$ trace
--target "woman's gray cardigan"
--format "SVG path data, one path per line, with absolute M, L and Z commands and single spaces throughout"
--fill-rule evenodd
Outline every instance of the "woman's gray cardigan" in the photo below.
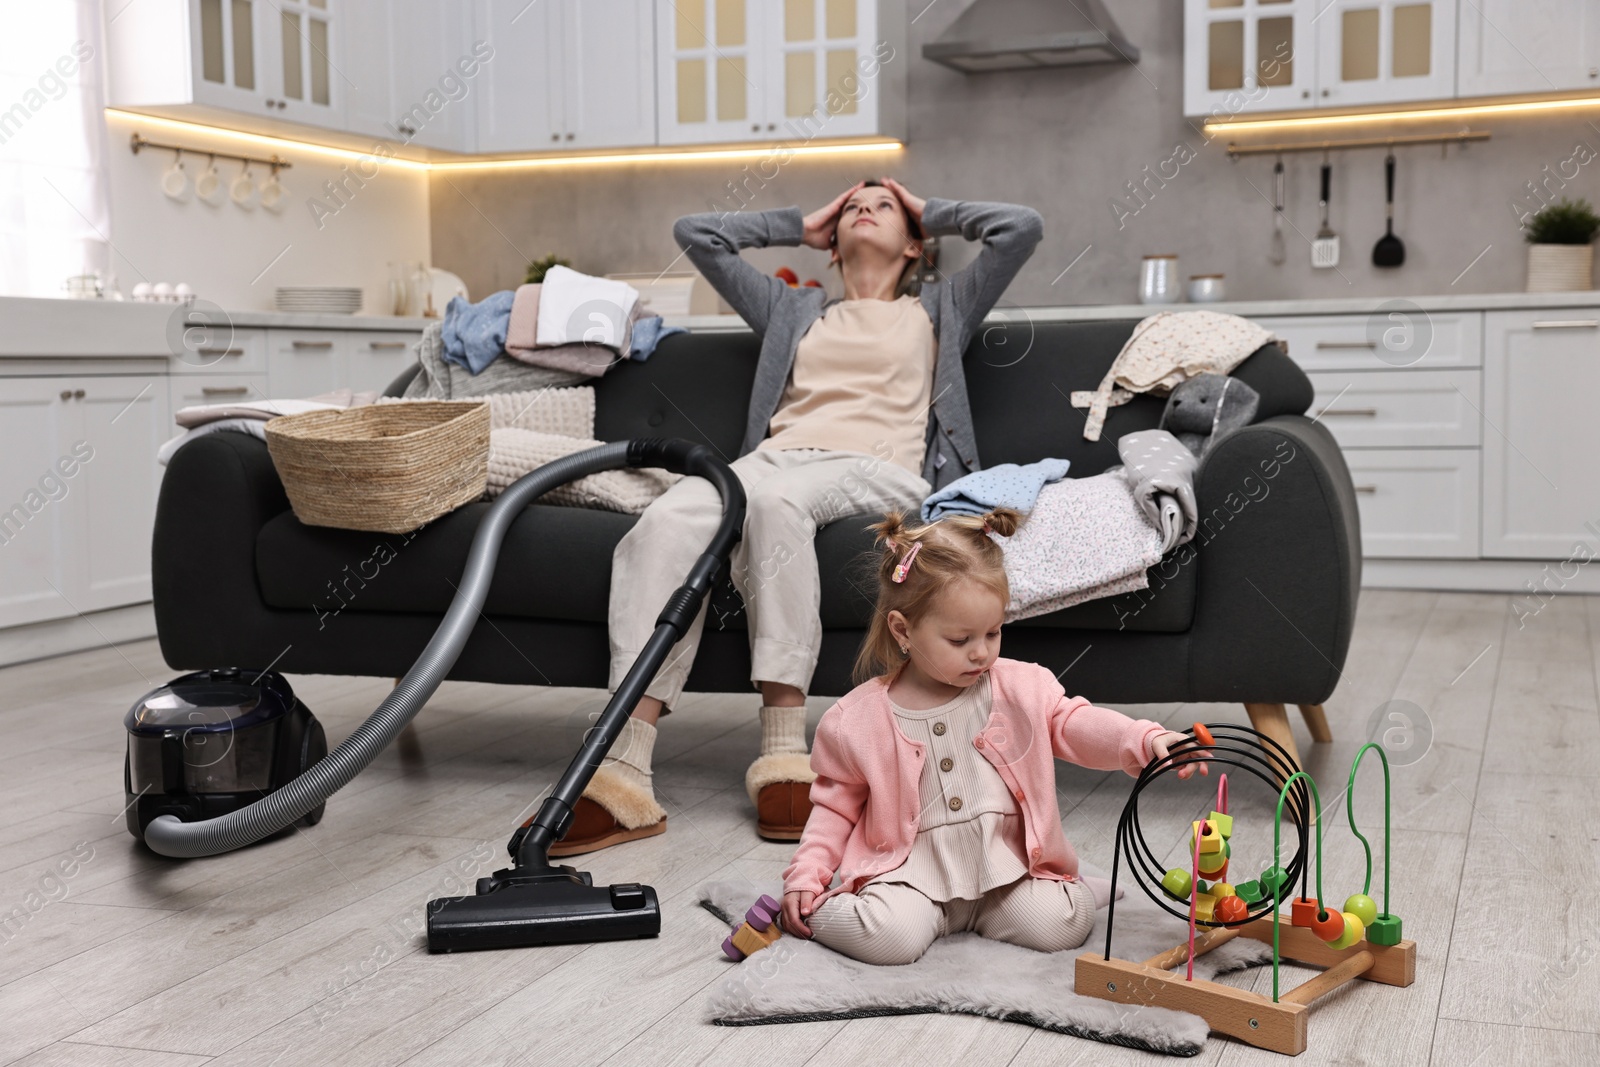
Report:
M 933 325 L 937 348 L 922 475 L 935 490 L 980 468 L 961 358 L 980 324 L 1042 238 L 1042 217 L 1032 208 L 1012 204 L 927 198 L 921 222 L 926 236 L 960 234 L 968 240 L 982 239 L 984 246 L 974 261 L 955 273 L 923 284 L 919 298 Z M 677 219 L 673 235 L 693 263 L 762 340 L 740 456 L 751 452 L 765 437 L 788 381 L 798 343 L 812 322 L 834 303 L 820 287 L 792 287 L 777 277 L 768 277 L 739 256 L 740 248 L 802 244 L 803 216 L 798 206 L 758 212 L 700 213 Z

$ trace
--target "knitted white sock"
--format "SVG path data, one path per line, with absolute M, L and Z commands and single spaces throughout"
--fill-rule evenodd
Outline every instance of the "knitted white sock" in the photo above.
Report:
M 761 742 L 760 755 L 786 752 L 805 753 L 809 751 L 806 742 L 806 710 L 804 706 L 788 707 L 762 706 L 760 710 L 761 730 Z
M 608 768 L 618 776 L 653 796 L 652 754 L 657 732 L 655 725 L 630 715 L 607 755 L 602 759 L 601 768 Z

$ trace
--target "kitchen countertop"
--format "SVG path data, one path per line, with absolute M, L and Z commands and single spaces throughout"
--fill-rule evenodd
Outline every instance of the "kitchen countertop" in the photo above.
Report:
M 170 358 L 181 342 L 167 337 L 185 328 L 180 305 L 143 302 L 0 296 L 0 359 L 56 358 L 137 359 Z M 291 328 L 372 331 L 389 330 L 419 333 L 432 320 L 419 317 L 286 313 L 267 311 L 228 311 L 228 319 L 237 328 Z
M 1550 308 L 1600 308 L 1600 290 L 1552 293 L 1446 294 L 1428 296 L 1376 297 L 1234 301 L 1205 304 L 1140 305 L 1001 306 L 990 312 L 985 321 L 1014 322 L 1023 319 L 1036 322 L 1097 321 L 1117 319 L 1141 319 L 1160 310 L 1212 310 L 1253 318 L 1285 316 L 1371 314 L 1384 309 L 1394 299 L 1402 300 L 1422 311 L 1532 310 Z M 665 316 L 666 323 L 709 332 L 749 329 L 737 314 L 689 316 Z

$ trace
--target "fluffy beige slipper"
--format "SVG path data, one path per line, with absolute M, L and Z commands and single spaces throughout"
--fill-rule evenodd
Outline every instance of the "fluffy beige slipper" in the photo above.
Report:
M 616 774 L 610 767 L 603 766 L 596 769 L 590 782 L 582 793 L 606 809 L 623 828 L 631 830 L 651 826 L 664 820 L 667 813 L 650 792 Z
M 795 782 L 808 785 L 814 781 L 816 776 L 810 768 L 810 753 L 781 752 L 759 756 L 747 769 L 745 781 L 748 796 L 753 804 L 757 804 L 760 791 L 766 785 L 783 782 Z

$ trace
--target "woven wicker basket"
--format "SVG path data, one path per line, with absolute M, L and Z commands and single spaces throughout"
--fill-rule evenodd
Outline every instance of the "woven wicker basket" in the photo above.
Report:
M 271 419 L 264 426 L 269 450 L 297 519 L 309 525 L 392 533 L 407 533 L 485 493 L 490 425 L 489 406 L 484 402 L 418 401 L 311 412 Z

